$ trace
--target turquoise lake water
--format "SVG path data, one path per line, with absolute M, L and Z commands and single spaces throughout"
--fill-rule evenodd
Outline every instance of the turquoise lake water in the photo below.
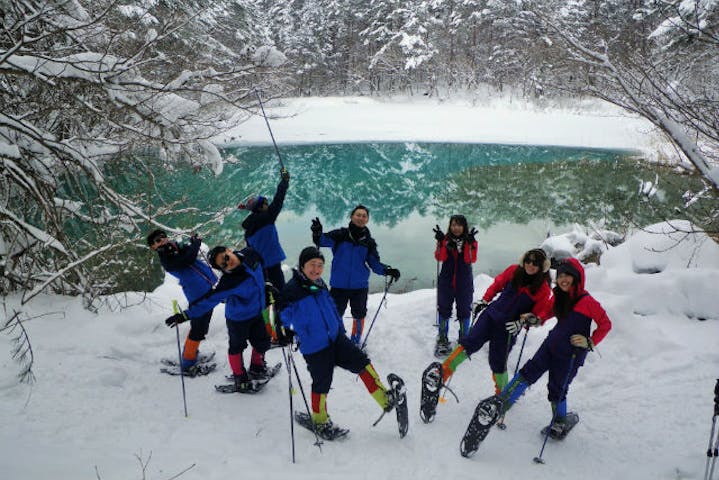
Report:
M 348 224 L 350 211 L 358 202 L 367 206 L 371 212 L 369 227 L 378 244 L 382 261 L 402 270 L 402 278 L 392 292 L 434 287 L 435 270 L 433 228 L 437 223 L 445 231 L 450 214 L 464 214 L 478 231 L 479 251 L 475 272 L 494 276 L 519 257 L 522 252 L 539 244 L 549 234 L 567 232 L 573 223 L 584 225 L 593 222 L 623 233 L 630 226 L 659 222 L 687 189 L 699 185 L 696 178 L 678 175 L 671 169 L 660 169 L 635 157 L 632 152 L 557 147 L 418 143 L 384 144 L 367 143 L 361 144 L 280 146 L 283 160 L 292 177 L 285 205 L 277 221 L 281 242 L 288 256 L 287 266 L 294 266 L 300 250 L 311 243 L 310 220 L 319 216 L 326 231 Z M 185 197 L 184 204 L 198 208 L 199 212 L 163 219 L 168 223 L 187 227 L 223 208 L 234 207 L 251 192 L 272 197 L 279 179 L 277 158 L 273 147 L 235 147 L 224 151 L 228 164 L 217 178 L 208 172 L 194 173 L 187 167 L 156 177 L 156 190 L 167 202 Z M 209 226 L 202 232 L 207 244 L 241 245 L 244 237 L 240 224 L 248 212 L 236 210 L 220 225 Z M 650 202 L 638 192 L 641 181 L 653 181 L 658 174 L 660 191 Z M 371 290 L 382 290 L 382 278 L 373 275 Z M 328 262 L 332 253 L 325 251 Z

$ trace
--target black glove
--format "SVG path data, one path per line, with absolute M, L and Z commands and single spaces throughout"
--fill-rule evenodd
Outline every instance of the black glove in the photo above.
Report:
M 400 271 L 397 269 L 387 266 L 384 271 L 384 275 L 392 277 L 392 281 L 397 281 L 400 277 Z
M 266 305 L 274 304 L 277 297 L 280 291 L 270 282 L 266 281 L 265 283 Z
M 185 312 L 181 312 L 173 315 L 169 317 L 165 320 L 166 325 L 169 327 L 173 327 L 188 320 L 188 317 L 183 313 Z
M 283 347 L 292 344 L 295 334 L 293 330 L 286 328 L 280 323 L 277 323 L 275 329 L 276 329 L 277 341 L 278 344 Z
M 189 240 L 191 244 L 201 243 L 202 241 L 202 237 L 200 237 L 198 233 L 194 232 L 193 232 L 190 237 Z
M 312 220 L 311 229 L 313 235 L 321 235 L 323 231 L 323 227 L 318 217 L 317 217 Z
M 317 217 L 312 220 L 311 229 L 313 242 L 319 247 L 319 240 L 323 232 L 323 228 L 318 217 Z
M 473 313 L 474 317 L 476 317 L 490 304 L 484 300 L 482 300 L 474 304 Z
M 285 181 L 289 181 L 290 179 L 290 175 L 286 168 L 283 167 L 280 172 L 281 176 L 281 179 Z
M 519 319 L 515 320 L 506 321 L 505 326 L 506 331 L 512 335 L 516 335 L 522 328 L 523 326 L 523 322 Z
M 478 233 L 477 229 L 473 227 L 470 231 L 467 236 L 467 240 L 471 243 L 474 243 L 476 240 L 476 234 Z
M 433 230 L 433 231 L 435 235 L 435 238 L 437 242 L 441 242 L 445 237 L 445 235 L 442 231 L 438 225 L 437 224 Z

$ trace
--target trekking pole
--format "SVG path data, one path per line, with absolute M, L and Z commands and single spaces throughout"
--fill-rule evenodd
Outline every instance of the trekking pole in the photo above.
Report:
M 387 294 L 390 286 L 393 282 L 393 277 L 385 277 L 385 284 L 384 293 L 376 312 L 370 325 L 366 335 L 360 349 L 364 351 L 368 338 L 371 332 L 376 319 L 380 311 L 382 306 L 386 299 Z M 389 278 L 389 280 L 386 279 Z
M 527 339 L 529 328 L 525 328 L 525 334 L 521 345 L 520 350 L 517 361 L 514 371 L 513 375 L 516 375 L 518 371 L 522 355 Z
M 285 347 L 283 345 L 282 350 L 282 354 L 283 358 L 288 374 L 288 391 L 289 395 L 290 421 L 291 440 L 292 452 L 292 463 L 295 464 L 295 446 L 294 425 L 293 412 L 294 414 L 293 401 L 293 396 L 294 390 L 292 382 L 292 370 L 289 362 L 288 357 L 285 351 Z
M 715 468 L 716 460 L 719 455 L 719 432 L 717 432 L 717 436 L 714 443 L 714 447 L 712 450 L 712 440 L 714 436 L 716 425 L 716 421 L 719 414 L 719 378 L 717 380 L 714 391 L 715 394 L 714 399 L 714 412 L 712 418 L 712 424 L 707 452 L 707 458 L 705 470 L 704 480 L 711 480 Z
M 439 295 L 438 288 L 440 268 L 440 263 L 438 260 L 436 263 L 435 292 L 436 300 L 435 304 L 436 306 L 435 327 L 439 327 L 439 316 L 440 318 L 439 309 Z
M 293 358 L 292 351 L 292 346 L 288 350 L 288 362 L 291 366 L 295 374 L 306 409 L 308 415 L 311 419 L 311 412 L 302 384 L 296 365 Z M 322 441 L 320 439 L 317 433 L 315 426 L 313 421 L 313 428 L 312 430 L 316 438 L 315 445 L 321 450 Z
M 281 169 L 281 170 L 285 170 L 285 168 L 279 149 L 277 145 L 272 131 L 267 117 L 264 109 L 261 97 L 259 92 L 256 88 L 255 91 L 262 113 L 275 149 Z
M 178 364 L 180 371 L 181 384 L 182 388 L 182 393 L 184 409 L 184 415 L 187 419 L 188 415 L 186 396 L 186 392 L 184 378 L 184 372 L 182 368 L 182 354 L 180 344 L 179 328 L 179 324 L 175 324 L 177 342 L 178 356 Z M 177 314 L 181 312 L 177 300 L 173 300 L 172 303 L 173 309 L 173 313 Z
M 542 457 L 545 447 L 553 425 L 554 425 L 557 415 L 557 411 L 555 410 L 550 423 L 545 434 L 543 444 L 540 451 L 539 456 L 534 457 L 533 461 L 539 464 L 543 464 L 545 463 Z M 569 379 L 575 364 L 576 356 L 576 347 L 574 347 L 572 355 L 569 364 L 568 372 L 565 378 L 562 390 L 562 397 L 564 397 L 567 392 Z

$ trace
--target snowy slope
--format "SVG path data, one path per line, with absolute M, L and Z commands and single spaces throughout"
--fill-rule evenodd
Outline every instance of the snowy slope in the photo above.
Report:
M 61 479 L 169 479 L 188 468 L 180 479 L 274 478 L 313 479 L 407 478 L 600 479 L 702 479 L 713 404 L 713 387 L 718 374 L 719 304 L 715 298 L 719 281 L 719 246 L 703 241 L 689 269 L 678 261 L 687 253 L 687 243 L 659 255 L 652 263 L 665 269 L 657 274 L 639 274 L 624 266 L 649 261 L 656 238 L 639 235 L 604 254 L 604 265 L 587 267 L 587 288 L 606 308 L 615 326 L 581 370 L 569 391 L 569 409 L 578 411 L 582 420 L 564 443 L 550 442 L 544 452 L 545 466 L 531 462 L 543 444 L 539 431 L 550 419 L 544 376 L 508 414 L 506 431 L 493 430 L 472 460 L 459 456 L 459 441 L 477 401 L 493 392 L 485 349 L 461 366 L 450 384 L 462 401 L 441 403 L 435 423 L 424 425 L 418 415 L 421 372 L 433 358 L 435 291 L 423 290 L 388 297 L 387 309 L 382 309 L 368 343 L 372 361 L 383 378 L 392 370 L 404 378 L 409 388 L 410 428 L 407 438 L 399 440 L 393 414 L 374 427 L 370 426 L 381 412 L 355 376 L 338 368 L 327 405 L 334 421 L 352 430 L 347 440 L 314 447 L 312 434 L 298 427 L 295 431 L 297 464 L 291 463 L 288 385 L 284 371 L 258 396 L 216 394 L 213 387 L 230 371 L 226 359 L 226 334 L 222 309 L 217 309 L 203 351 L 216 351 L 220 366 L 211 376 L 186 380 L 189 419 L 183 416 L 180 379 L 159 373 L 159 358 L 177 356 L 176 333 L 163 325 L 173 298 L 183 299 L 179 287 L 169 279 L 143 301 L 141 294 L 127 294 L 128 307 L 91 314 L 82 309 L 79 300 L 46 295 L 32 308 L 37 312 L 55 312 L 26 322 L 35 354 L 36 383 L 30 387 L 16 383 L 17 366 L 9 358 L 9 337 L 0 335 L 0 403 L 2 478 L 10 480 Z M 523 359 L 534 353 L 553 323 L 529 332 Z M 492 279 L 476 271 L 475 298 L 485 291 Z M 300 353 L 295 356 L 306 393 L 311 385 Z M 374 315 L 380 294 L 370 296 L 369 313 Z M 282 361 L 279 349 L 268 352 L 269 362 Z M 296 409 L 304 408 L 299 392 L 292 397 Z M 517 363 L 518 347 L 510 355 L 510 369 Z M 182 339 L 189 326 L 181 326 Z

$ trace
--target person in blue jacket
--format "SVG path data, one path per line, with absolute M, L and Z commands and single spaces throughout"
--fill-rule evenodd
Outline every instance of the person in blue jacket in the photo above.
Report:
M 147 237 L 147 243 L 151 250 L 157 252 L 161 264 L 165 271 L 178 279 L 190 307 L 211 293 L 213 287 L 217 281 L 217 277 L 210 267 L 203 261 L 197 258 L 202 241 L 197 235 L 190 236 L 189 244 L 183 244 L 170 240 L 164 230 L 155 229 Z M 184 343 L 181 364 L 181 369 L 191 375 L 192 369 L 196 364 L 200 342 L 206 338 L 213 310 L 209 310 L 200 314 L 190 317 L 190 330 Z M 175 326 L 174 322 L 168 326 Z
M 294 332 L 299 341 L 299 349 L 305 360 L 312 379 L 311 396 L 312 419 L 315 425 L 315 431 L 324 438 L 332 438 L 340 428 L 333 424 L 327 412 L 326 398 L 332 384 L 334 367 L 337 366 L 359 375 L 368 391 L 381 408 L 387 412 L 394 408 L 395 402 L 392 390 L 384 387 L 368 356 L 347 338 L 342 320 L 324 282 L 321 277 L 324 269 L 324 257 L 318 248 L 312 246 L 304 248 L 300 254 L 298 268 L 294 270 L 292 278 L 280 294 L 277 303 L 281 315 L 282 323 L 277 330 Z
M 369 210 L 361 203 L 352 210 L 348 227 L 344 227 L 325 233 L 318 217 L 314 219 L 311 227 L 314 243 L 319 247 L 330 247 L 333 253 L 330 281 L 330 294 L 334 300 L 340 317 L 343 316 L 349 302 L 353 321 L 351 341 L 360 346 L 367 308 L 367 299 L 370 268 L 375 274 L 390 276 L 395 281 L 400 278 L 400 270 L 381 263 L 376 243 L 366 225 L 369 220 Z
M 250 380 L 266 378 L 267 370 L 264 355 L 270 347 L 270 338 L 266 331 L 262 314 L 266 304 L 265 287 L 262 258 L 251 246 L 237 252 L 224 246 L 216 246 L 207 255 L 212 267 L 222 271 L 222 275 L 213 292 L 195 303 L 186 310 L 168 318 L 167 322 L 179 323 L 185 317 L 192 318 L 211 310 L 221 302 L 225 302 L 225 315 L 229 341 L 228 358 L 237 391 L 243 391 L 250 389 Z M 244 368 L 243 353 L 247 346 L 248 340 L 252 348 L 249 372 Z
M 252 196 L 238 206 L 238 208 L 252 211 L 242 223 L 245 234 L 246 243 L 258 252 L 264 261 L 267 280 L 271 282 L 276 289 L 280 290 L 286 285 L 281 265 L 286 256 L 280 244 L 277 229 L 275 225 L 276 220 L 281 211 L 289 184 L 290 175 L 284 167 L 281 171 L 281 179 L 277 187 L 275 195 L 269 205 L 267 198 L 263 196 Z

